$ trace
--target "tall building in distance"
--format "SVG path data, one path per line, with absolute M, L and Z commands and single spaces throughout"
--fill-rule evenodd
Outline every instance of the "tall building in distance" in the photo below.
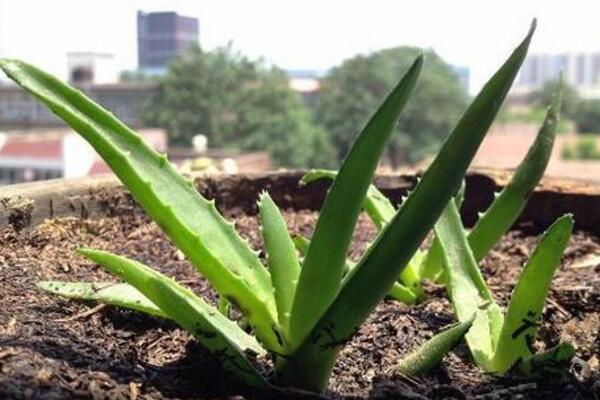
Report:
M 574 53 L 552 54 L 533 54 L 527 57 L 522 66 L 515 88 L 517 92 L 526 93 L 538 89 L 549 81 L 557 79 L 562 70 L 564 74 L 565 81 L 579 91 L 583 97 L 592 98 L 600 97 L 600 52 L 595 52 L 591 53 Z
M 199 42 L 199 23 L 197 18 L 182 16 L 174 12 L 151 12 L 149 13 L 138 11 L 137 18 L 138 42 L 138 68 L 145 73 L 154 74 L 161 74 L 165 72 L 167 67 L 171 60 L 191 45 L 197 45 Z

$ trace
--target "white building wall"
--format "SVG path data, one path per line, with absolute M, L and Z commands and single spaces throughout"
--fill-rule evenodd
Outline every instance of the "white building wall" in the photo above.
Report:
M 94 163 L 96 156 L 94 149 L 83 139 L 77 133 L 70 133 L 65 135 L 62 142 L 63 166 L 63 176 L 66 178 L 72 178 L 86 176 Z
M 67 54 L 67 74 L 70 78 L 72 69 L 84 67 L 93 71 L 93 84 L 105 84 L 116 83 L 118 80 L 118 73 L 113 55 L 112 54 L 88 52 L 75 52 Z

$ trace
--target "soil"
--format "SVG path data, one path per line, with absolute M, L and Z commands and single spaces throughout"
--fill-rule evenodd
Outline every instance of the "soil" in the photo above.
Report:
M 38 292 L 35 285 L 39 280 L 105 281 L 114 279 L 98 267 L 77 255 L 74 250 L 81 246 L 108 250 L 137 259 L 174 277 L 213 302 L 216 297 L 207 284 L 163 235 L 157 226 L 146 218 L 130 201 L 112 205 L 104 218 L 56 218 L 28 228 L 20 224 L 7 225 L 0 232 L 0 399 L 64 399 L 77 398 L 110 399 L 254 399 L 262 397 L 239 388 L 188 334 L 167 321 L 111 307 L 65 300 Z M 474 366 L 464 344 L 459 345 L 430 375 L 417 379 L 399 376 L 390 371 L 395 362 L 453 321 L 452 310 L 442 286 L 428 285 L 426 298 L 419 304 L 409 307 L 394 301 L 384 301 L 342 352 L 335 369 L 327 396 L 338 399 L 371 398 L 420 399 L 591 399 L 600 397 L 598 360 L 600 348 L 600 238 L 578 231 L 572 238 L 561 267 L 553 283 L 536 346 L 541 349 L 554 345 L 563 337 L 577 347 L 577 356 L 566 380 L 562 382 L 531 382 L 510 376 L 501 378 L 486 375 Z M 481 267 L 499 302 L 505 305 L 523 263 L 535 245 L 537 231 L 524 223 L 508 234 L 491 252 Z M 259 250 L 262 246 L 256 217 L 239 211 L 225 211 L 236 223 L 236 227 Z M 317 215 L 313 212 L 287 210 L 284 215 L 292 232 L 310 235 Z M 375 235 L 375 230 L 369 219 L 360 217 L 351 254 L 357 258 Z

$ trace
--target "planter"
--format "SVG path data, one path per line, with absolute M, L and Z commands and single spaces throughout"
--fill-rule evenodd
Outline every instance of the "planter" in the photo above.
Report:
M 234 384 L 207 353 L 171 323 L 132 312 L 63 300 L 37 292 L 35 282 L 44 279 L 77 280 L 108 280 L 110 276 L 73 252 L 81 245 L 109 250 L 135 258 L 158 268 L 214 300 L 212 291 L 112 177 L 44 182 L 0 188 L 0 244 L 0 398 L 99 398 L 121 399 L 224 398 L 239 395 L 255 398 Z M 598 368 L 600 305 L 599 260 L 592 257 L 600 252 L 600 188 L 580 182 L 548 179 L 536 190 L 515 229 L 497 246 L 483 264 L 484 273 L 501 303 L 505 304 L 522 262 L 535 244 L 535 236 L 565 211 L 574 213 L 578 228 L 555 280 L 537 346 L 552 346 L 563 334 L 576 345 L 579 357 L 566 383 L 535 383 L 509 378 L 498 379 L 483 375 L 470 361 L 466 347 L 460 346 L 429 375 L 417 380 L 394 375 L 388 371 L 394 362 L 454 319 L 442 287 L 427 286 L 428 296 L 422 303 L 410 307 L 394 302 L 384 302 L 343 352 L 330 385 L 332 396 L 344 398 L 515 398 L 564 399 L 587 398 L 599 391 Z M 299 171 L 273 174 L 198 177 L 196 185 L 205 196 L 215 198 L 222 212 L 236 221 L 236 227 L 259 249 L 260 245 L 255 202 L 260 191 L 266 188 L 283 210 L 291 231 L 309 234 L 328 185 L 324 181 L 299 188 Z M 494 190 L 506 182 L 508 173 L 494 170 L 469 173 L 463 219 L 471 225 L 478 211 L 491 202 Z M 376 183 L 386 195 L 398 201 L 416 181 L 415 176 L 378 176 Z M 376 233 L 368 219 L 360 218 L 352 254 L 357 257 Z

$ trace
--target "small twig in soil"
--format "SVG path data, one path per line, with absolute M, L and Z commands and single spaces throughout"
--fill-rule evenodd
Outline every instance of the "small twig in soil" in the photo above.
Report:
M 565 318 L 571 318 L 572 316 L 570 312 L 569 312 L 557 302 L 553 299 L 548 297 L 547 302 L 556 308 L 558 312 L 562 314 Z
M 82 312 L 68 318 L 56 319 L 55 322 L 67 322 L 77 320 L 83 318 L 85 318 L 94 314 L 106 307 L 106 304 L 100 304 L 84 312 Z

